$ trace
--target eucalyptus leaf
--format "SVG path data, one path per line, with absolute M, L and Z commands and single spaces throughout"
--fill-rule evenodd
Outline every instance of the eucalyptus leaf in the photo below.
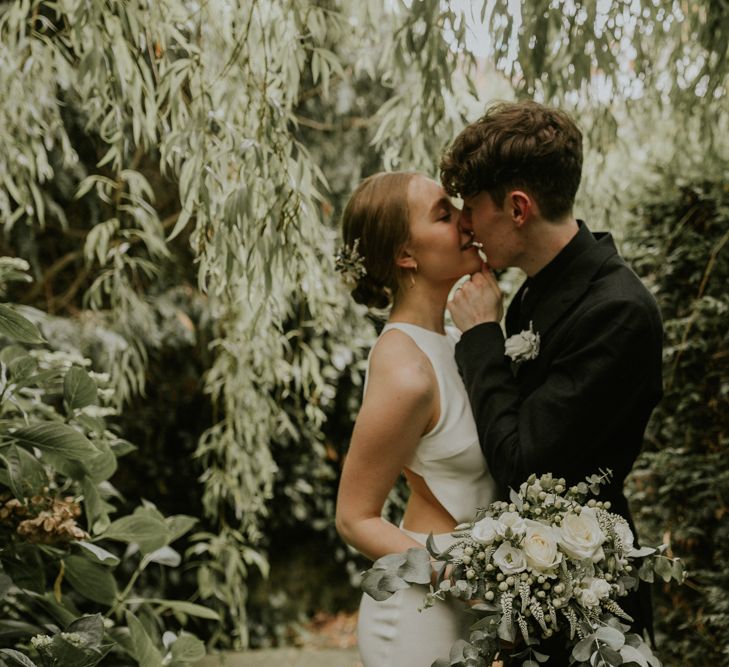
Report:
M 498 637 L 503 640 L 509 642 L 513 642 L 516 638 L 516 630 L 511 618 L 505 614 L 501 618 L 498 627 Z
M 409 583 L 424 584 L 429 584 L 431 580 L 432 570 L 429 553 L 424 549 L 420 548 L 409 548 L 406 553 L 406 562 L 398 568 L 397 575 Z
M 606 665 L 606 667 L 612 667 L 622 665 L 622 657 L 619 651 L 608 645 L 604 645 L 600 647 L 599 654 Z
M 644 546 L 644 547 L 639 548 L 631 550 L 627 555 L 632 558 L 641 558 L 655 553 L 656 549 L 649 547 Z
M 377 601 L 383 601 L 391 597 L 395 591 L 409 587 L 409 584 L 400 578 L 383 570 L 369 569 L 364 575 L 361 584 L 362 590 Z
M 594 635 L 596 639 L 606 642 L 612 649 L 619 650 L 625 643 L 625 637 L 622 632 L 614 628 L 607 626 L 603 626 L 596 630 Z
M 571 654 L 574 659 L 581 662 L 588 662 L 594 651 L 595 643 L 594 637 L 588 636 L 577 643 L 573 648 Z
M 636 663 L 641 667 L 649 667 L 646 657 L 638 649 L 626 644 L 620 650 L 620 654 L 624 662 L 631 662 Z
M 395 553 L 386 555 L 376 560 L 372 565 L 372 569 L 383 570 L 389 570 L 395 572 L 400 567 L 406 563 L 407 559 L 406 555 L 403 553 Z

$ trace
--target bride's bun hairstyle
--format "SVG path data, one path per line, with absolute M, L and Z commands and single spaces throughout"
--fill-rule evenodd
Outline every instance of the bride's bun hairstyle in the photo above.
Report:
M 396 258 L 410 237 L 408 195 L 409 184 L 416 173 L 406 172 L 380 172 L 366 178 L 352 194 L 344 210 L 342 218 L 342 233 L 344 245 L 337 258 L 337 266 L 352 287 L 351 293 L 355 301 L 368 307 L 381 309 L 390 306 L 402 276 L 402 270 L 396 266 Z
M 558 221 L 571 212 L 581 178 L 582 162 L 582 134 L 570 116 L 561 110 L 545 106 L 533 101 L 496 103 L 489 108 L 484 116 L 466 127 L 456 138 L 441 160 L 440 169 L 442 185 L 451 196 L 469 197 L 485 190 L 500 207 L 511 189 L 524 189 L 534 198 L 544 219 Z

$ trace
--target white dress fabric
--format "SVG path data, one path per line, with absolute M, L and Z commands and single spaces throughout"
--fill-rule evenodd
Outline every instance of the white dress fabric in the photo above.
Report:
M 496 498 L 496 485 L 489 472 L 478 442 L 478 435 L 465 388 L 457 369 L 454 352 L 459 330 L 448 328 L 445 335 L 407 323 L 390 323 L 384 327 L 381 336 L 393 328 L 408 334 L 429 359 L 437 379 L 440 396 L 440 415 L 436 426 L 420 440 L 408 468 L 422 477 L 435 497 L 458 523 L 470 520 L 478 507 L 485 507 Z M 380 603 L 364 593 L 360 606 L 358 625 L 358 644 L 363 667 L 430 667 L 435 660 L 448 658 L 450 647 L 458 638 L 467 638 L 468 628 L 472 621 L 465 606 L 457 600 L 438 602 L 431 608 L 421 611 L 428 586 L 416 585 L 398 592 Z M 434 535 L 437 548 L 443 550 L 455 539 L 449 534 Z M 428 535 L 402 529 L 424 546 Z

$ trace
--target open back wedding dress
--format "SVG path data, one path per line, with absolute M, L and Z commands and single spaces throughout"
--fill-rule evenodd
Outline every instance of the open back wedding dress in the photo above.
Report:
M 386 324 L 381 335 L 395 328 L 410 337 L 430 360 L 437 379 L 440 395 L 440 416 L 436 426 L 420 440 L 408 468 L 422 477 L 435 497 L 458 523 L 471 520 L 477 507 L 485 507 L 496 498 L 496 486 L 488 471 L 479 443 L 475 424 L 466 392 L 456 366 L 454 350 L 459 334 L 457 330 L 448 328 L 445 335 L 415 325 L 397 322 Z M 471 621 L 463 604 L 456 601 L 438 602 L 432 607 L 421 612 L 427 587 L 416 585 L 398 592 L 380 603 L 364 594 L 360 606 L 358 628 L 359 649 L 364 667 L 429 667 L 436 659 L 447 658 L 451 646 L 458 638 L 465 638 Z M 435 543 L 441 551 L 454 540 L 449 534 L 434 535 Z M 402 530 L 424 546 L 428 534 Z

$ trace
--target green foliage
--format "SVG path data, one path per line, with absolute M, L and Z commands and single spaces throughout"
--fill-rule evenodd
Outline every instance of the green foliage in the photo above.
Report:
M 482 3 L 481 18 L 493 40 L 491 54 L 498 69 L 508 76 L 518 94 L 572 106 L 589 114 L 596 113 L 603 128 L 594 128 L 610 139 L 617 128 L 617 116 L 612 115 L 624 103 L 634 110 L 647 110 L 657 106 L 688 115 L 716 115 L 725 104 L 726 96 L 729 17 L 719 2 L 632 2 L 626 1 L 598 2 L 579 0 L 569 3 L 540 0 L 530 3 Z M 607 121 L 614 131 L 605 133 Z M 707 135 L 717 129 L 706 127 Z
M 450 75 L 461 56 L 443 39 L 443 28 L 462 40 L 465 27 L 433 0 L 408 8 L 404 3 L 312 2 L 205 3 L 195 9 L 181 0 L 144 4 L 18 0 L 0 9 L 0 35 L 7 55 L 0 81 L 10 93 L 0 105 L 4 129 L 0 142 L 4 176 L 0 207 L 6 229 L 5 252 L 29 258 L 36 281 L 21 301 L 89 324 L 100 340 L 87 351 L 99 367 L 109 371 L 117 409 L 146 391 L 150 361 L 167 353 L 166 326 L 204 294 L 203 305 L 187 345 L 195 350 L 207 400 L 194 459 L 202 473 L 202 511 L 207 525 L 193 539 L 198 591 L 224 614 L 234 644 L 246 645 L 247 580 L 253 570 L 267 571 L 264 555 L 268 517 L 278 481 L 276 454 L 299 471 L 315 471 L 311 488 L 282 478 L 280 487 L 297 498 L 298 515 L 319 524 L 331 516 L 333 479 L 337 470 L 326 456 L 324 425 L 341 371 L 326 356 L 356 340 L 355 358 L 373 336 L 331 270 L 335 241 L 319 144 L 327 126 L 318 120 L 351 109 L 346 145 L 355 158 L 351 167 L 327 170 L 342 188 L 332 193 L 336 205 L 359 177 L 361 149 L 374 140 L 387 165 L 417 166 L 433 173 L 440 148 L 463 122 L 458 94 Z M 164 296 L 181 284 L 189 295 L 172 313 L 165 305 Z M 307 345 L 295 331 L 329 332 L 329 341 Z M 326 150 L 341 155 L 335 141 Z
M 336 480 L 361 390 L 362 362 L 376 329 L 350 301 L 333 269 L 336 213 L 359 178 L 384 166 L 435 172 L 441 149 L 484 104 L 475 91 L 473 60 L 462 48 L 468 30 L 461 14 L 447 2 L 330 0 L 188 3 L 182 0 L 147 3 L 17 0 L 0 6 L 0 88 L 0 219 L 4 222 L 0 254 L 28 259 L 32 282 L 8 286 L 6 298 L 21 308 L 0 308 L 0 321 L 28 346 L 40 344 L 18 315 L 41 322 L 51 361 L 38 352 L 7 360 L 8 373 L 44 374 L 62 416 L 71 409 L 87 442 L 103 449 L 107 431 L 115 433 L 103 458 L 64 459 L 53 447 L 74 438 L 78 456 L 88 448 L 69 432 L 32 430 L 7 448 L 15 494 L 39 483 L 38 468 L 28 459 L 30 438 L 68 479 L 88 472 L 83 502 L 97 532 L 108 528 L 111 498 L 103 478 L 116 466 L 114 481 L 129 500 L 124 507 L 128 521 L 113 528 L 122 537 L 131 526 L 142 525 L 144 548 L 112 567 L 132 578 L 159 536 L 176 533 L 152 508 L 133 509 L 143 495 L 164 509 L 200 517 L 199 531 L 183 543 L 189 570 L 145 568 L 135 581 L 156 599 L 172 588 L 216 608 L 224 623 L 210 639 L 240 646 L 248 644 L 248 625 L 261 625 L 263 603 L 249 601 L 248 583 L 285 563 L 274 554 L 291 539 L 318 540 L 354 574 L 358 563 L 342 547 L 331 526 Z M 643 128 L 659 128 L 683 150 L 703 128 L 715 128 L 709 152 L 721 154 L 727 21 L 710 3 L 672 3 L 671 11 L 649 2 L 632 33 L 618 15 L 633 15 L 635 3 L 532 3 L 485 3 L 496 69 L 506 75 L 519 95 L 534 94 L 577 111 L 589 137 L 588 171 L 582 197 L 589 209 L 607 217 L 617 207 L 611 198 L 656 156 Z M 105 397 L 90 406 L 87 360 L 109 380 L 88 373 Z M 149 612 L 139 616 L 158 651 L 163 644 Z M 16 260 L 5 260 L 0 269 L 14 278 L 24 275 Z M 591 76 L 596 70 L 612 88 L 609 97 Z M 127 439 L 142 449 L 116 460 L 129 449 Z M 487 80 L 487 98 L 498 88 Z M 188 614 L 171 606 L 164 613 Z
M 45 666 L 94 666 L 110 655 L 113 664 L 161 665 L 163 660 L 180 667 L 204 656 L 203 644 L 191 635 L 170 633 L 162 643 L 154 626 L 150 635 L 139 615 L 168 610 L 209 619 L 218 617 L 212 610 L 185 602 L 150 599 L 136 596 L 135 582 L 152 563 L 176 568 L 182 559 L 170 544 L 189 531 L 197 520 L 181 515 L 166 518 L 149 503 L 130 514 L 111 521 L 109 515 L 116 510 L 111 499 L 119 494 L 108 481 L 117 469 L 117 458 L 133 448 L 110 429 L 106 419 L 116 412 L 109 405 L 108 377 L 84 370 L 89 361 L 77 353 L 52 352 L 44 343 L 44 317 L 35 311 L 35 324 L 7 303 L 3 306 L 11 316 L 0 320 L 0 336 L 8 342 L 0 352 L 0 619 L 0 635 L 30 652 Z M 22 278 L 23 263 L 5 258 L 0 259 L 0 281 L 4 290 L 6 280 Z M 128 579 L 118 568 L 121 559 L 114 552 L 113 541 L 130 545 L 126 563 L 137 562 Z M 5 648 L 0 659 L 5 664 L 34 664 L 25 653 Z
M 637 271 L 651 282 L 664 315 L 666 335 L 664 364 L 665 394 L 649 425 L 647 446 L 636 467 L 631 482 L 632 500 L 639 509 L 636 519 L 642 536 L 648 541 L 663 540 L 685 561 L 690 576 L 685 587 L 657 590 L 655 605 L 659 646 L 668 665 L 729 665 L 725 642 L 729 632 L 729 607 L 725 599 L 729 582 L 729 560 L 726 555 L 727 526 L 726 515 L 729 510 L 729 465 L 726 454 L 729 443 L 729 342 L 727 336 L 729 261 L 726 249 L 729 238 L 729 201 L 726 173 L 708 163 L 697 167 L 667 168 L 652 190 L 645 194 L 630 233 L 630 254 Z

